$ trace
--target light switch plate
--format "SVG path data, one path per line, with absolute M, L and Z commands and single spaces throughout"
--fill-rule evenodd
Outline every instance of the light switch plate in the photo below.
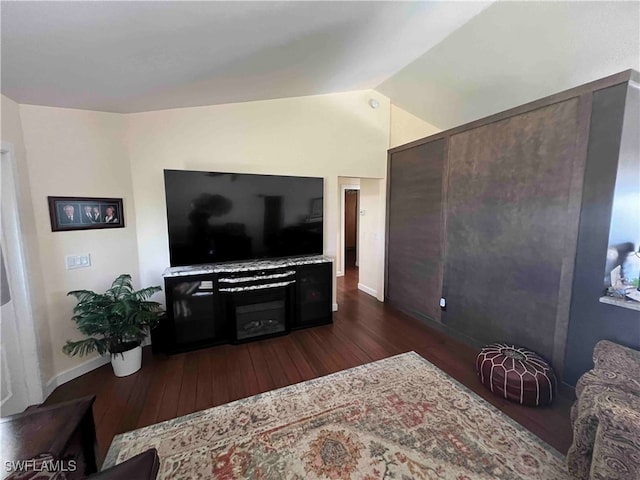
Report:
M 80 255 L 67 255 L 65 258 L 66 269 L 68 270 L 73 269 L 82 268 L 91 266 L 90 254 L 82 254 Z

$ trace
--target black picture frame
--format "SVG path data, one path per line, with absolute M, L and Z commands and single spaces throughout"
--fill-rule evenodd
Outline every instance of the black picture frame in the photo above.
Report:
M 125 227 L 123 204 L 122 198 L 73 197 L 66 197 L 48 196 L 48 202 L 52 232 L 113 228 L 121 228 Z

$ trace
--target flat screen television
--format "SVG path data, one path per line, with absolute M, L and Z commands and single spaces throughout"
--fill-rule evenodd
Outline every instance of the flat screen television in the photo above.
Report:
M 323 178 L 209 172 L 177 170 L 165 170 L 164 174 L 171 267 L 198 264 L 318 254 L 323 253 Z

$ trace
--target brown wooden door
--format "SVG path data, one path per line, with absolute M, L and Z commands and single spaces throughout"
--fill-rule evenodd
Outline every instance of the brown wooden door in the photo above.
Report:
M 346 190 L 345 195 L 345 249 L 355 249 L 357 246 L 357 220 L 358 198 L 358 190 Z
M 449 179 L 446 213 L 447 222 L 444 291 L 447 301 L 447 311 L 442 314 L 443 323 L 480 341 L 507 341 L 526 345 L 551 359 L 553 353 L 563 262 L 567 257 L 567 246 L 573 241 L 575 246 L 578 211 L 571 208 L 571 196 L 577 181 L 574 174 L 585 160 L 575 157 L 578 132 L 578 102 L 575 98 L 453 135 L 449 142 Z
M 388 219 L 386 301 L 408 313 L 432 319 L 439 320 L 440 312 L 438 305 L 441 292 L 442 266 L 442 190 L 445 148 L 445 140 L 439 140 L 395 153 L 390 157 L 388 203 Z

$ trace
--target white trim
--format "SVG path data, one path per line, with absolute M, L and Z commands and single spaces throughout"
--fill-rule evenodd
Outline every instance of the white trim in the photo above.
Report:
M 4 233 L 8 237 L 7 241 L 12 247 L 12 253 L 6 252 L 6 259 L 10 283 L 12 290 L 17 318 L 21 319 L 17 324 L 18 339 L 23 358 L 28 400 L 30 404 L 38 404 L 44 400 L 43 384 L 37 348 L 38 343 L 33 312 L 29 278 L 27 274 L 27 262 L 22 241 L 21 208 L 21 198 L 19 185 L 17 181 L 17 166 L 14 146 L 3 141 L 0 145 L 0 167 L 2 174 L 2 184 L 11 186 L 11 194 L 6 197 L 9 205 L 3 205 L 3 209 L 19 213 L 9 216 L 10 222 L 4 222 Z
M 340 227 L 339 231 L 340 235 L 339 249 L 340 253 L 340 265 L 337 265 L 337 270 L 336 277 L 344 276 L 345 268 L 345 216 L 345 200 L 346 190 L 360 190 L 360 184 L 340 184 L 341 188 L 340 213 L 339 217 Z M 357 234 L 358 238 L 355 243 L 359 246 L 359 238 L 360 232 L 358 227 Z M 358 226 L 359 226 L 359 211 L 357 215 Z M 356 258 L 356 265 L 358 263 Z
M 338 304 L 336 303 L 335 302 L 332 306 L 332 311 L 338 311 Z
M 48 381 L 45 387 L 46 398 L 59 386 L 94 370 L 110 362 L 110 355 L 104 355 L 91 358 L 80 364 L 74 367 L 72 367 L 58 374 Z
M 377 298 L 377 290 L 376 290 L 361 283 L 358 283 L 357 288 L 362 291 L 368 294 Z
M 82 363 L 74 367 L 68 369 L 55 376 L 47 382 L 44 392 L 46 399 L 57 387 L 77 378 L 94 370 L 110 362 L 110 355 L 103 355 L 89 359 Z M 149 334 L 142 342 L 140 346 L 143 347 L 151 345 L 151 338 Z

